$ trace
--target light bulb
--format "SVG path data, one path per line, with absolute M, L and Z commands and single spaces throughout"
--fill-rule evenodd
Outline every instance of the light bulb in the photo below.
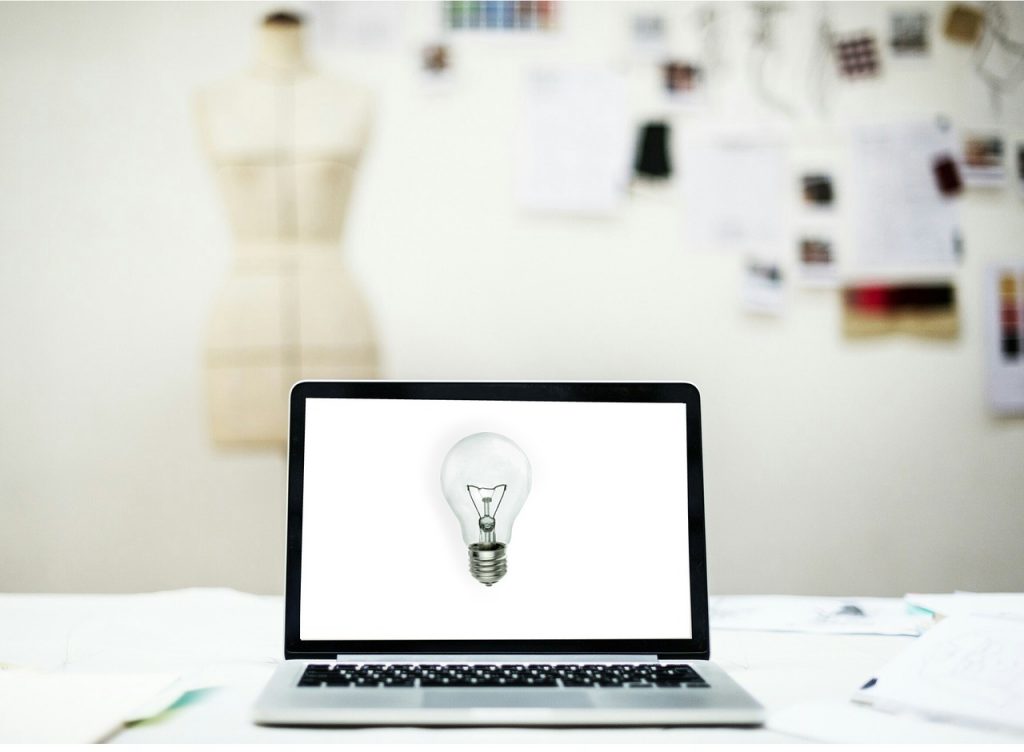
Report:
M 529 493 L 531 485 L 531 467 L 527 456 L 512 440 L 498 433 L 484 432 L 470 435 L 458 441 L 446 455 L 441 468 L 441 483 L 443 494 L 459 522 L 463 539 L 469 550 L 470 574 L 482 583 L 490 587 L 507 573 L 506 549 L 510 540 L 513 524 Z

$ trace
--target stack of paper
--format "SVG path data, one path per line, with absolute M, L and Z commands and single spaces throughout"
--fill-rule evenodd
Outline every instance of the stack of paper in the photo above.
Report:
M 906 605 L 891 598 L 837 598 L 802 596 L 720 596 L 709 599 L 710 623 L 713 629 L 841 634 L 900 635 L 916 636 L 922 632 L 921 625 L 931 621 L 908 612 Z
M 896 712 L 909 711 L 935 720 L 954 721 L 991 729 L 1024 734 L 1024 621 L 986 616 L 956 615 L 944 619 L 888 664 L 853 696 L 855 700 L 868 703 L 880 710 Z
M 49 673 L 15 670 L 0 671 L 0 743 L 83 743 L 100 741 L 118 730 L 123 723 L 158 712 L 175 700 L 176 694 L 172 690 L 177 677 L 173 674 L 107 674 Z M 164 699 L 160 707 L 152 704 L 157 697 Z

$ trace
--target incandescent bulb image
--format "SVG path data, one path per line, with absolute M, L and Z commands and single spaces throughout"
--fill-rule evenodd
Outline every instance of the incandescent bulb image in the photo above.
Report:
M 470 435 L 457 442 L 447 454 L 441 468 L 441 483 L 443 494 L 459 522 L 463 539 L 469 550 L 470 574 L 488 587 L 499 581 L 507 572 L 506 554 L 514 522 L 530 492 L 532 476 L 530 463 L 525 453 L 510 439 L 498 433 L 484 432 Z

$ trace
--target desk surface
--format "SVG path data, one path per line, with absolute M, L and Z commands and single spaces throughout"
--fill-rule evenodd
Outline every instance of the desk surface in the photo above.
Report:
M 111 740 L 115 742 L 496 742 L 628 742 L 651 741 L 708 742 L 786 742 L 809 738 L 857 741 L 974 741 L 989 740 L 967 729 L 889 716 L 850 704 L 850 692 L 909 643 L 910 637 L 834 635 L 712 630 L 712 657 L 769 709 L 769 726 L 761 729 L 668 728 L 640 729 L 434 729 L 412 728 L 342 729 L 281 729 L 257 727 L 249 721 L 251 706 L 281 655 L 283 611 L 282 599 L 219 589 L 193 589 L 140 595 L 0 595 L 0 663 L 51 670 L 128 672 L 169 671 L 180 673 L 191 686 L 209 688 L 193 694 L 192 701 L 153 720 L 124 729 Z

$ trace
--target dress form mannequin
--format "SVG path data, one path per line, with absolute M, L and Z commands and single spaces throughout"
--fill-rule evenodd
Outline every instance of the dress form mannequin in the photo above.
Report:
M 240 76 L 199 93 L 199 113 L 201 135 L 225 199 L 236 246 L 235 265 L 215 304 L 206 338 L 205 365 L 211 430 L 215 442 L 231 445 L 284 445 L 287 431 L 287 395 L 292 384 L 299 379 L 374 378 L 378 371 L 371 317 L 362 296 L 343 265 L 338 248 L 357 166 L 368 136 L 372 110 L 369 94 L 355 85 L 316 72 L 305 57 L 302 22 L 290 14 L 274 14 L 263 21 L 255 65 Z

